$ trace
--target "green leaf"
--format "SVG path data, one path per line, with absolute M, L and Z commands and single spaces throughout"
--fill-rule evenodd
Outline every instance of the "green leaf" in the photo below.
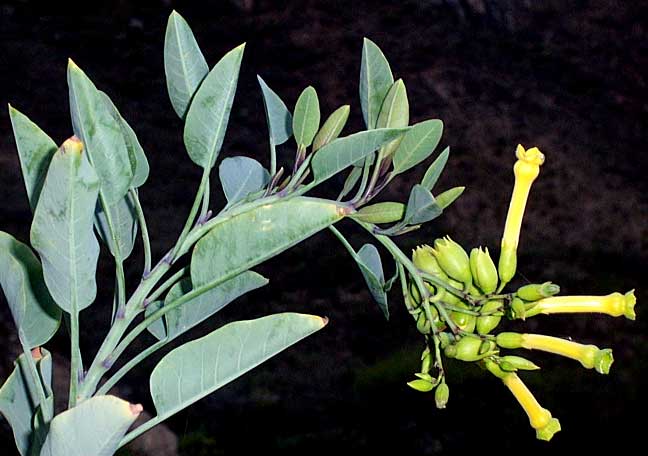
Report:
M 237 85 L 240 67 L 243 55 L 245 44 L 242 44 L 227 53 L 213 68 L 205 78 L 196 93 L 187 113 L 184 132 L 184 142 L 190 157 L 195 163 L 204 168 L 210 168 L 214 166 L 217 156 L 221 149 L 227 127 Z
M 41 264 L 28 246 L 18 241 L 7 233 L 0 231 L 0 282 L 20 337 L 23 342 L 30 348 L 38 347 L 47 343 L 56 332 L 60 324 L 61 312 L 50 295 L 45 284 Z
M 242 156 L 238 156 L 224 159 L 219 166 L 219 175 L 224 192 L 229 204 L 233 204 L 244 199 L 249 195 L 262 189 L 268 184 L 269 178 L 269 173 L 259 162 L 251 158 Z
M 338 201 L 345 197 L 355 186 L 360 179 L 364 169 L 357 167 L 353 167 L 351 171 L 345 180 L 343 187 L 337 199 Z
M 50 161 L 57 149 L 57 147 L 53 140 L 25 115 L 9 105 L 9 112 L 25 185 L 31 209 L 34 210 L 36 206 Z
M 406 131 L 406 129 L 378 129 L 376 130 L 364 131 L 340 138 L 335 140 L 323 147 L 315 153 L 312 159 L 311 164 L 314 176 L 314 182 L 318 184 L 326 180 L 346 168 L 363 159 L 384 144 L 394 139 Z
M 99 250 L 98 243 L 93 231 L 93 221 L 99 187 L 99 181 L 95 172 L 83 153 L 78 140 L 70 139 L 55 153 L 49 168 L 31 228 L 31 243 L 41 257 L 45 282 L 56 303 L 67 312 L 78 312 L 92 303 L 96 295 L 96 286 L 95 275 Z
M 199 339 L 187 343 L 173 350 L 164 357 L 153 370 L 150 379 L 151 394 L 159 417 L 165 419 L 218 389 L 304 338 L 326 326 L 327 320 L 316 316 L 293 313 L 283 313 L 252 320 L 231 323 Z
M 153 335 L 160 340 L 167 339 L 173 339 L 212 316 L 234 300 L 251 291 L 266 285 L 269 281 L 259 274 L 252 271 L 246 271 L 222 284 L 188 301 L 165 315 L 163 323 L 161 318 L 148 328 Z M 163 303 L 159 302 L 153 303 L 146 308 L 146 317 L 160 308 L 171 303 L 192 290 L 191 280 L 187 278 L 174 285 L 168 293 Z
M 383 102 L 388 92 L 394 81 L 389 64 L 384 55 L 377 45 L 365 37 L 363 45 L 359 88 L 361 105 L 363 116 L 367 129 L 375 129 L 376 125 Z
M 407 383 L 407 385 L 411 387 L 413 389 L 420 392 L 428 392 L 434 389 L 434 384 L 426 380 L 422 379 L 417 379 Z
M 97 204 L 96 209 L 94 223 L 98 233 L 102 240 L 108 247 L 111 253 L 116 259 L 123 260 L 129 257 L 134 247 L 137 237 L 138 221 L 133 198 L 129 193 L 114 205 L 109 207 L 111 219 L 117 240 L 117 244 L 116 248 L 106 220 L 105 212 L 101 204 Z
M 129 153 L 124 138 L 121 124 L 113 115 L 112 110 L 105 101 L 105 96 L 95 86 L 80 68 L 70 60 L 68 66 L 68 79 L 71 115 L 75 135 L 84 143 L 85 152 L 90 162 L 95 169 L 101 186 L 101 193 L 107 205 L 111 205 L 123 198 L 131 185 L 133 174 Z
M 364 207 L 351 216 L 353 219 L 376 224 L 397 222 L 403 219 L 405 212 L 405 206 L 403 203 L 393 202 L 383 202 Z
M 164 53 L 164 63 L 167 87 L 170 100 L 174 110 L 180 118 L 184 118 L 193 97 L 200 84 L 208 73 L 209 68 L 190 27 L 183 17 L 174 10 L 169 17 L 165 34 Z
M 319 128 L 320 122 L 320 112 L 318 96 L 314 88 L 310 86 L 303 90 L 299 97 L 295 106 L 293 118 L 293 132 L 296 141 L 299 146 L 304 147 L 310 146 Z
M 398 128 L 408 126 L 409 120 L 409 105 L 406 88 L 402 79 L 398 79 L 391 87 L 385 98 L 381 108 L 379 116 L 377 121 L 376 128 Z
M 51 422 L 49 433 L 39 456 L 112 456 L 117 451 L 120 441 L 141 412 L 141 406 L 135 406 L 114 396 L 95 396 L 56 416 Z
M 407 207 L 403 221 L 404 224 L 415 225 L 427 222 L 441 215 L 443 210 L 429 190 L 428 190 L 418 183 L 412 189 L 408 200 Z
M 414 125 L 404 136 L 398 148 L 394 153 L 393 161 L 394 169 L 394 175 L 402 173 L 408 170 L 423 161 L 434 151 L 440 140 L 443 128 L 443 124 L 440 120 L 432 119 Z
M 285 104 L 281 99 L 265 82 L 258 74 L 257 78 L 262 91 L 264 105 L 268 126 L 270 139 L 273 145 L 280 145 L 286 142 L 292 135 L 292 116 Z
M 44 439 L 48 429 L 40 427 L 36 430 L 33 424 L 40 402 L 37 387 L 29 373 L 29 369 L 25 355 L 21 354 L 16 361 L 14 369 L 0 389 L 0 412 L 7 420 L 12 429 L 16 446 L 22 456 L 37 454 L 41 443 Z M 43 349 L 43 357 L 36 362 L 38 368 L 43 375 L 42 380 L 47 390 L 51 392 L 51 384 L 52 362 L 51 355 Z
M 461 186 L 459 187 L 455 187 L 448 190 L 440 194 L 436 198 L 437 204 L 443 209 L 444 209 L 454 202 L 461 195 L 465 189 L 465 187 Z
M 194 247 L 191 263 L 191 277 L 194 288 L 212 287 L 245 271 L 293 246 L 341 219 L 350 212 L 350 208 L 343 204 L 309 197 L 297 197 L 265 205 L 232 217 L 216 225 Z
M 331 114 L 315 137 L 314 139 L 312 148 L 313 152 L 328 144 L 339 136 L 347 121 L 350 111 L 350 105 L 343 105 Z
M 108 95 L 100 91 L 102 98 L 110 110 L 113 117 L 118 123 L 122 131 L 123 138 L 127 148 L 133 176 L 130 186 L 134 188 L 139 188 L 147 181 L 150 170 L 149 165 L 143 149 L 140 144 L 136 134 L 120 113 Z
M 446 147 L 430 166 L 426 172 L 421 182 L 422 186 L 431 191 L 438 180 L 447 162 L 449 155 L 449 149 L 450 148 Z
M 385 281 L 383 268 L 380 256 L 376 247 L 371 244 L 366 244 L 358 251 L 356 261 L 367 284 L 369 290 L 373 298 L 377 303 L 387 320 L 389 319 L 389 313 L 387 295 L 385 291 Z

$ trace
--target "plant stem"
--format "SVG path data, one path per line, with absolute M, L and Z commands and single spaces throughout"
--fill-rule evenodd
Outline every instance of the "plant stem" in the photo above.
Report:
M 166 419 L 166 417 L 155 416 L 141 425 L 137 427 L 125 435 L 119 444 L 118 449 L 129 443 L 142 434 L 146 432 L 154 427 L 158 424 Z
M 164 282 L 147 297 L 147 302 L 153 302 L 167 290 L 177 283 L 188 271 L 190 267 L 186 266 L 176 272 Z
M 357 190 L 356 194 L 351 201 L 354 204 L 361 200 L 363 194 L 366 188 L 368 182 L 370 167 L 367 163 L 364 164 L 361 179 L 360 185 Z
M 210 169 L 205 167 L 203 173 L 199 187 L 188 217 L 184 227 L 173 250 L 171 261 L 175 260 L 179 255 L 179 248 L 183 243 L 188 234 L 191 230 L 199 209 L 202 204 L 203 196 L 209 179 Z
M 80 352 L 79 341 L 79 313 L 75 311 L 70 313 L 70 334 L 71 352 L 70 375 L 70 381 L 68 405 L 70 409 L 76 405 L 78 388 L 79 386 L 79 378 L 82 373 L 83 369 Z
M 276 173 L 277 162 L 276 157 L 276 146 L 273 141 L 274 140 L 270 139 L 270 176 L 274 176 Z
M 355 260 L 357 258 L 357 254 L 351 245 L 348 241 L 342 234 L 342 233 L 333 226 L 332 225 L 328 227 L 331 232 L 336 236 L 351 255 Z
M 467 293 L 445 282 L 441 279 L 433 275 L 424 272 L 419 270 L 419 274 L 426 280 L 432 283 L 436 286 L 442 288 L 463 300 L 467 301 L 474 305 L 476 304 L 475 299 Z
M 147 276 L 150 272 L 151 266 L 151 249 L 148 229 L 142 206 L 138 196 L 138 192 L 132 188 L 129 191 L 133 200 L 136 214 L 140 228 L 144 253 L 144 271 L 143 275 Z

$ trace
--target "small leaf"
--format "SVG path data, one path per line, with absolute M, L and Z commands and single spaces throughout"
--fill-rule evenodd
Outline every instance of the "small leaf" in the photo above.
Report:
M 133 173 L 129 154 L 124 138 L 121 124 L 113 115 L 112 111 L 105 101 L 105 96 L 95 86 L 80 68 L 70 60 L 68 66 L 68 78 L 70 105 L 74 133 L 83 143 L 85 152 L 91 165 L 94 167 L 99 178 L 101 194 L 108 206 L 114 204 L 126 195 L 133 179 Z
M 349 213 L 350 209 L 341 203 L 307 197 L 297 197 L 264 205 L 232 217 L 215 226 L 199 241 L 194 248 L 191 260 L 191 277 L 194 288 L 203 288 L 208 289 L 245 271 L 291 247 L 339 220 Z M 219 252 L 227 252 L 226 256 Z
M 442 134 L 443 124 L 440 120 L 434 119 L 422 122 L 415 125 L 405 134 L 398 148 L 394 153 L 393 160 L 394 169 L 393 173 L 396 175 L 404 172 L 415 166 L 426 159 L 434 150 L 438 144 Z
M 40 256 L 43 263 L 43 275 L 48 288 L 56 303 L 67 312 L 77 312 L 87 307 L 94 301 L 96 294 L 96 281 L 95 276 L 99 251 L 98 243 L 93 231 L 93 221 L 99 187 L 99 182 L 77 139 L 69 139 L 55 154 L 50 165 L 35 213 L 31 229 L 31 243 Z
M 299 97 L 295 106 L 293 118 L 293 132 L 296 141 L 299 146 L 304 147 L 310 146 L 319 128 L 320 122 L 320 113 L 318 96 L 314 88 L 310 86 L 303 90 Z
M 407 385 L 411 387 L 413 389 L 420 392 L 427 392 L 432 391 L 433 388 L 434 390 L 434 384 L 426 380 L 421 379 L 417 379 L 407 383 Z
M 196 93 L 187 113 L 184 132 L 184 143 L 191 159 L 198 165 L 204 168 L 210 168 L 214 166 L 218 154 L 222 147 L 236 90 L 241 62 L 245 45 L 242 44 L 227 53 L 213 68 L 205 78 Z
M 262 91 L 264 105 L 271 143 L 275 145 L 280 145 L 286 142 L 292 135 L 292 116 L 285 104 L 281 99 L 265 82 L 258 74 L 257 78 Z
M 208 66 L 190 27 L 183 17 L 174 10 L 169 17 L 165 34 L 164 53 L 164 63 L 167 87 L 170 100 L 174 110 L 180 118 L 184 118 L 193 97 L 200 84 L 208 73 Z
M 241 296 L 251 291 L 266 285 L 269 281 L 259 274 L 252 271 L 246 271 L 222 284 L 187 302 L 166 314 L 164 318 L 166 325 L 161 320 L 156 320 L 156 324 L 148 327 L 149 331 L 160 340 L 167 339 L 172 340 L 210 317 Z M 146 317 L 165 305 L 167 305 L 193 290 L 190 279 L 184 279 L 172 287 L 165 299 L 164 304 L 160 302 L 153 303 L 146 308 Z
M 450 148 L 446 147 L 430 166 L 427 170 L 421 182 L 422 186 L 431 191 L 438 180 L 447 162 L 449 155 L 449 149 Z
M 339 136 L 347 121 L 350 111 L 350 105 L 343 105 L 331 114 L 315 137 L 312 148 L 313 152 L 328 144 Z
M 346 178 L 342 189 L 337 199 L 339 201 L 343 199 L 347 195 L 348 195 L 355 186 L 360 179 L 364 169 L 357 167 L 353 167 L 351 171 Z
M 340 138 L 335 140 L 323 147 L 315 153 L 312 159 L 311 164 L 314 176 L 314 182 L 318 184 L 326 180 L 344 169 L 365 158 L 374 151 L 384 144 L 394 139 L 405 132 L 407 129 L 378 129 L 376 130 L 364 131 Z
M 129 192 L 125 197 L 109 208 L 112 223 L 117 241 L 117 247 L 109 230 L 104 210 L 101 204 L 97 204 L 94 222 L 97 232 L 102 240 L 108 247 L 112 255 L 117 259 L 122 261 L 130 256 L 134 247 L 137 237 L 138 222 L 133 199 Z
M 57 147 L 53 140 L 26 116 L 9 105 L 9 112 L 25 185 L 31 209 L 34 210 L 36 206 L 50 161 L 57 149 Z
M 376 224 L 397 222 L 403 219 L 405 212 L 405 206 L 403 203 L 393 202 L 382 202 L 361 208 L 357 213 L 351 215 L 351 218 L 362 221 Z
M 129 428 L 141 413 L 142 407 L 138 405 L 133 405 L 117 397 L 108 395 L 109 396 L 95 396 L 56 416 L 51 423 L 49 432 L 39 456 L 112 456 L 117 450 L 121 440 Z
M 242 156 L 238 156 L 224 159 L 219 166 L 219 174 L 224 193 L 230 205 L 244 199 L 249 195 L 262 189 L 268 184 L 269 178 L 269 173 L 259 162 L 251 158 Z
M 42 267 L 36 256 L 28 246 L 18 241 L 7 233 L 0 231 L 0 283 L 8 304 L 21 340 L 30 348 L 38 347 L 47 343 L 56 332 L 60 324 L 61 312 L 53 300 L 45 284 Z
M 7 420 L 13 432 L 16 446 L 22 456 L 37 454 L 40 447 L 39 443 L 44 440 L 48 429 L 40 428 L 36 431 L 32 424 L 40 404 L 38 391 L 32 377 L 29 373 L 29 369 L 25 355 L 21 354 L 16 361 L 14 369 L 0 389 L 0 412 Z M 38 369 L 45 374 L 42 379 L 47 390 L 51 392 L 51 382 L 52 362 L 51 355 L 43 349 L 43 357 L 36 362 Z
M 388 92 L 394 81 L 389 64 L 384 55 L 377 45 L 365 37 L 363 45 L 359 89 L 361 105 L 363 116 L 367 129 L 374 129 L 384 100 Z
M 240 321 L 228 324 L 201 338 L 187 343 L 171 351 L 160 361 L 151 374 L 150 383 L 151 394 L 159 417 L 165 419 L 220 388 L 292 345 L 324 327 L 328 320 L 316 316 L 293 313 L 283 313 L 247 321 Z
M 377 122 L 376 128 L 396 128 L 408 126 L 409 120 L 409 104 L 407 96 L 407 92 L 403 80 L 399 79 L 392 85 L 383 102 Z
M 366 244 L 358 251 L 356 260 L 371 294 L 384 314 L 386 319 L 389 320 L 389 313 L 387 295 L 384 289 L 385 287 L 384 271 L 379 253 L 376 247 L 371 244 Z
M 462 194 L 466 187 L 455 187 L 442 193 L 436 197 L 437 204 L 443 209 L 447 208 L 451 204 Z
M 404 224 L 415 225 L 421 224 L 429 221 L 441 215 L 443 209 L 437 202 L 431 192 L 418 183 L 412 189 L 408 200 L 407 207 L 403 221 Z

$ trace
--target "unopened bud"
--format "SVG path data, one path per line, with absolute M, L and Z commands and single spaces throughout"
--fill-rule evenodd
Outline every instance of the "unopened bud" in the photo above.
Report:
M 526 301 L 535 301 L 555 295 L 560 292 L 560 287 L 552 282 L 546 282 L 541 284 L 532 284 L 526 285 L 522 287 L 517 290 L 516 295 L 520 298 Z
M 492 293 L 496 290 L 498 282 L 498 274 L 497 269 L 489 253 L 488 248 L 484 250 L 481 247 L 472 249 L 470 255 L 470 266 L 472 275 L 474 282 L 484 294 Z
M 501 369 L 505 371 L 513 372 L 517 370 L 537 370 L 541 368 L 529 360 L 518 356 L 505 356 L 500 358 L 499 357 L 499 361 Z
M 504 332 L 496 335 L 496 341 L 497 345 L 503 348 L 510 349 L 514 349 L 521 348 L 523 343 L 523 335 L 518 333 L 510 332 Z
M 447 275 L 440 266 L 434 255 L 434 249 L 428 245 L 422 245 L 413 250 L 412 258 L 415 266 L 420 270 L 428 274 L 433 275 L 442 279 L 447 279 Z
M 468 256 L 464 249 L 457 243 L 450 239 L 447 235 L 444 239 L 435 239 L 433 252 L 439 264 L 445 273 L 452 278 L 464 284 L 467 290 L 472 283 L 472 275 L 470 269 L 470 261 Z
M 435 396 L 435 404 L 438 409 L 444 409 L 446 406 L 449 399 L 449 389 L 448 385 L 444 381 L 436 387 Z
M 482 344 L 482 340 L 478 338 L 474 337 L 464 337 L 459 340 L 455 346 L 455 358 L 463 361 L 470 362 L 479 360 L 481 357 L 480 353 L 480 349 Z
M 526 320 L 526 307 L 523 301 L 516 297 L 511 300 L 511 308 L 512 318 Z
M 489 334 L 494 329 L 498 326 L 501 320 L 501 315 L 484 315 L 477 318 L 476 323 L 477 332 L 481 335 Z M 497 312 L 503 308 L 503 302 L 499 300 L 491 300 L 482 306 L 481 313 L 486 314 Z

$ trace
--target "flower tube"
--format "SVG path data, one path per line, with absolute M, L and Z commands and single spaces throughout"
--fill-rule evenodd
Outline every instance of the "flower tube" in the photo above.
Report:
M 540 314 L 571 313 L 601 313 L 617 317 L 622 315 L 631 320 L 635 320 L 636 316 L 634 309 L 636 302 L 636 298 L 633 289 L 624 295 L 618 292 L 612 293 L 605 296 L 554 296 L 542 299 L 534 303 L 533 307 L 527 312 L 528 316 Z

